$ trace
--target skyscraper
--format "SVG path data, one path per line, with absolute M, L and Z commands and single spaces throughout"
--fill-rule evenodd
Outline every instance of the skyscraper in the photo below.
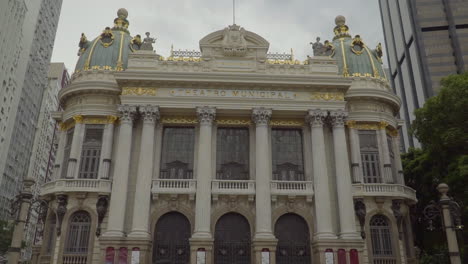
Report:
M 8 58 L 6 63 L 2 63 L 2 67 L 8 67 L 2 70 L 0 96 L 2 101 L 0 115 L 0 219 L 8 218 L 10 203 L 11 199 L 17 194 L 23 179 L 27 175 L 37 122 L 41 106 L 42 96 L 47 84 L 47 75 L 61 7 L 62 0 L 22 1 L 14 0 L 12 1 L 2 1 L 0 11 L 2 19 L 6 17 L 6 23 L 11 23 L 10 27 L 3 27 L 0 36 L 0 43 L 6 43 L 5 46 L 1 46 L 0 57 Z M 10 61 L 16 63 L 6 64 Z
M 462 44 L 468 42 L 468 1 L 442 0 L 380 0 L 380 8 L 391 74 L 390 78 L 395 91 L 403 99 L 403 106 L 400 111 L 400 118 L 405 120 L 402 137 L 405 148 L 420 146 L 419 142 L 408 134 L 409 127 L 414 118 L 414 110 L 423 106 L 427 98 L 436 95 L 440 88 L 440 80 L 447 75 L 461 73 L 467 69 L 468 57 L 468 46 Z

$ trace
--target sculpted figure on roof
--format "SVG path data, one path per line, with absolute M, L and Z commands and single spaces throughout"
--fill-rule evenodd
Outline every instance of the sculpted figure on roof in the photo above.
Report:
M 235 24 L 225 28 L 223 38 L 223 44 L 224 54 L 227 56 L 235 56 L 239 57 L 245 55 L 247 51 L 247 44 L 245 38 L 245 29 Z

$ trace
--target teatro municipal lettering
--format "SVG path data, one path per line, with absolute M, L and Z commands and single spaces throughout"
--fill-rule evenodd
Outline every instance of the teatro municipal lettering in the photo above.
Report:
M 169 93 L 173 96 L 199 97 L 215 97 L 238 98 L 265 99 L 279 99 L 292 100 L 296 98 L 296 93 L 287 91 L 267 91 L 245 90 L 239 90 L 217 89 L 193 89 L 180 88 L 176 89 L 172 89 Z

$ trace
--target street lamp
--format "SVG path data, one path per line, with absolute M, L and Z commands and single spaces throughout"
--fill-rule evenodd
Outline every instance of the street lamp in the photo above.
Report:
M 450 259 L 451 264 L 461 264 L 461 261 L 456 233 L 457 230 L 462 230 L 463 226 L 461 222 L 461 214 L 460 205 L 447 195 L 448 190 L 449 192 L 449 187 L 446 183 L 442 183 L 438 185 L 437 189 L 441 195 L 439 202 L 432 201 L 429 205 L 425 207 L 423 211 L 423 215 L 429 223 L 429 230 L 434 230 L 433 222 L 440 217 L 442 224 L 446 234 Z

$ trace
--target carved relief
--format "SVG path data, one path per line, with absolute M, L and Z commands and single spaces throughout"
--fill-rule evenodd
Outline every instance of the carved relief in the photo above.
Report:
M 144 122 L 155 123 L 160 117 L 159 108 L 158 106 L 146 105 L 144 106 L 140 106 L 139 109 L 140 114 L 143 119 Z
M 335 111 L 331 111 L 330 114 L 330 118 L 331 122 L 334 127 L 344 127 L 345 122 L 348 116 L 348 113 L 345 111 L 341 110 L 337 110 Z
M 56 212 L 57 216 L 57 232 L 56 230 L 57 236 L 59 236 L 61 235 L 61 230 L 63 219 L 67 211 L 67 209 L 68 197 L 65 195 L 58 195 L 57 198 L 57 208 Z
M 252 121 L 258 125 L 268 125 L 271 118 L 272 112 L 272 110 L 270 109 L 265 108 L 261 107 L 263 108 L 254 108 L 252 112 Z
M 396 221 L 397 221 L 397 225 L 399 233 L 399 238 L 401 241 L 402 237 L 402 229 L 403 215 L 401 211 L 401 203 L 404 201 L 400 200 L 392 200 L 392 204 L 391 208 L 395 217 Z
M 135 105 L 118 105 L 118 110 L 121 114 L 121 116 L 120 118 L 122 122 L 131 122 L 134 120 L 137 110 Z
M 310 124 L 312 126 L 323 126 L 324 123 L 328 115 L 328 112 L 324 110 L 317 109 L 315 110 L 309 110 L 309 114 L 306 117 L 306 122 Z
M 101 225 L 106 214 L 109 204 L 109 197 L 105 195 L 100 195 L 97 201 L 96 205 L 96 209 L 98 216 L 98 223 L 96 231 L 96 236 L 100 236 L 101 234 Z
M 197 107 L 196 111 L 199 122 L 202 125 L 211 125 L 214 120 L 215 120 L 216 114 L 216 108 L 212 107 L 204 106 L 206 107 Z
M 238 57 L 245 56 L 247 52 L 247 44 L 245 38 L 245 29 L 235 24 L 225 28 L 223 38 L 222 44 L 223 52 L 225 56 L 233 56 Z

